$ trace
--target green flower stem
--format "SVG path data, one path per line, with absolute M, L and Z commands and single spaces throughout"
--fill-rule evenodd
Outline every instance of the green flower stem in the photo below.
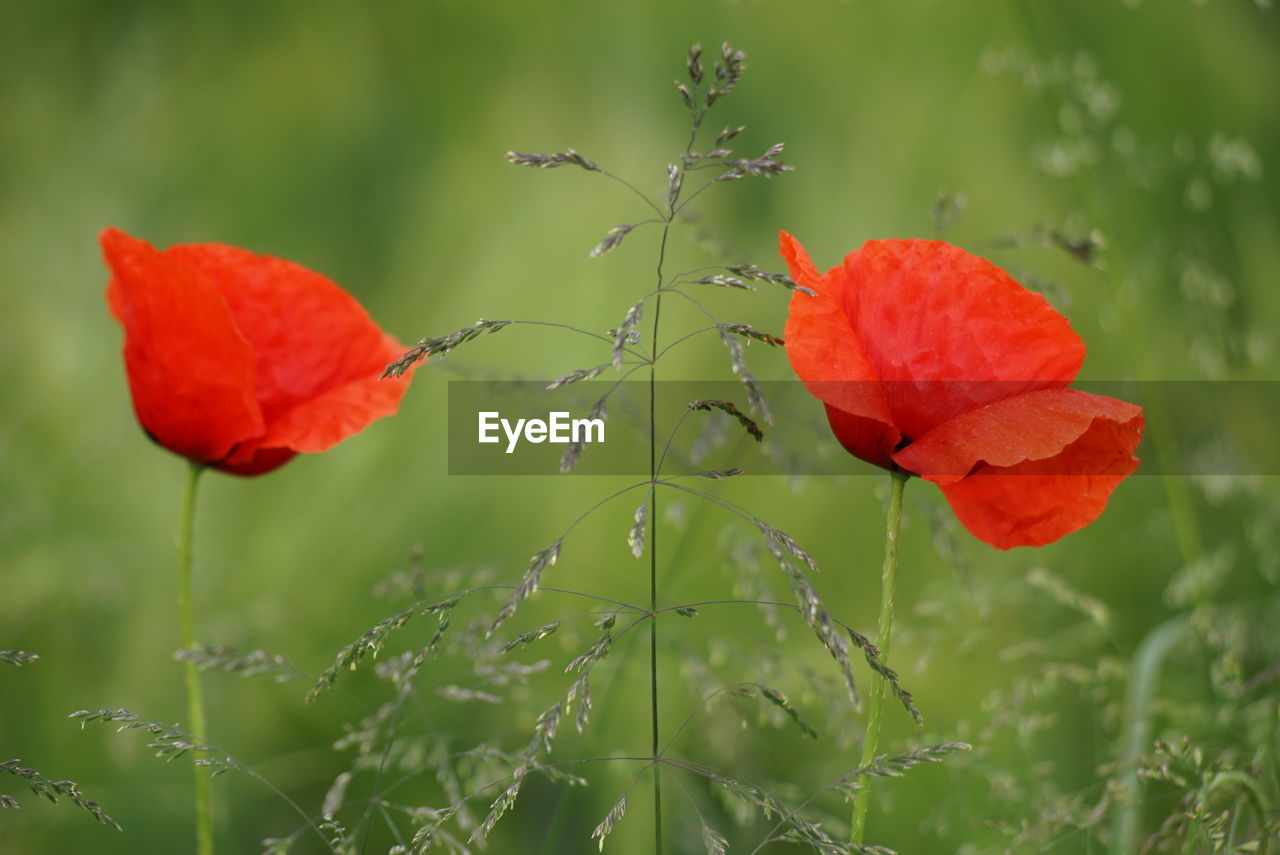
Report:
M 892 639 L 898 546 L 904 486 L 910 474 L 894 470 L 891 474 L 890 494 L 887 516 L 885 549 L 881 587 L 881 604 L 876 642 L 881 660 L 887 664 Z M 877 676 L 871 691 L 868 709 L 868 721 L 859 766 L 866 767 L 873 761 L 877 750 L 884 704 L 888 689 L 888 681 Z M 851 839 L 854 844 L 862 844 L 870 796 L 870 779 L 865 777 L 854 799 Z
M 192 597 L 192 551 L 197 488 L 204 466 L 192 462 L 183 498 L 180 519 L 178 550 L 179 595 L 178 599 L 183 647 L 189 649 L 195 645 Z M 211 776 L 209 769 L 194 764 L 195 804 L 197 827 L 197 855 L 213 855 Z M 207 742 L 205 711 L 199 672 L 194 664 L 189 661 L 183 666 L 187 699 L 189 731 L 195 742 L 202 744 Z M 202 752 L 195 752 L 196 757 L 202 756 Z

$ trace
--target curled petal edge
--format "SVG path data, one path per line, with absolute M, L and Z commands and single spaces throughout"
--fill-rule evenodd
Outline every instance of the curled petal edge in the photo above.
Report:
M 952 484 L 974 474 L 978 469 L 1009 469 L 1028 462 L 1041 462 L 1037 474 L 1110 474 L 1126 469 L 1140 440 L 1144 421 L 1141 408 L 1131 403 L 1071 389 L 1053 389 L 1024 393 L 962 414 L 934 428 L 892 456 L 898 466 L 940 485 Z M 1079 459 L 1063 452 L 1090 433 L 1103 430 L 1105 424 L 1119 429 L 1108 431 L 1109 441 L 1115 444 L 1115 460 L 1106 461 L 1107 470 L 1084 473 L 1078 469 Z M 1052 462 L 1056 460 L 1061 464 L 1055 473 Z M 1101 465 L 1104 461 L 1099 457 L 1094 464 Z

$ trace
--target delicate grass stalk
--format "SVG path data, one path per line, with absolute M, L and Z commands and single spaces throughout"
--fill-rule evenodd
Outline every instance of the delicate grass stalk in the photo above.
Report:
M 652 768 L 654 812 L 654 855 L 663 855 L 663 840 L 661 802 L 661 770 L 657 760 L 660 750 L 660 730 L 658 684 L 657 603 L 657 541 L 658 515 L 656 486 L 658 470 L 656 412 L 656 360 L 658 351 L 659 327 L 662 294 L 658 293 L 655 302 L 651 354 L 649 400 L 650 480 L 648 507 L 649 524 L 650 627 L 651 749 L 655 761 Z M 664 226 L 660 244 L 658 266 L 658 281 L 661 288 L 666 246 L 670 225 L 669 220 Z
M 886 526 L 886 539 L 881 588 L 881 603 L 876 642 L 882 660 L 887 663 L 892 637 L 898 546 L 904 486 L 909 476 L 906 472 L 892 471 Z M 873 762 L 877 750 L 883 709 L 888 689 L 888 681 L 877 675 L 870 694 L 868 709 L 868 721 L 859 766 L 866 767 Z M 862 788 L 855 794 L 852 819 L 851 840 L 854 844 L 862 844 L 870 796 L 870 779 L 862 782 Z
M 178 546 L 179 604 L 183 649 L 191 649 L 195 645 L 192 597 L 192 562 L 194 525 L 197 489 L 204 466 L 192 462 L 181 506 Z M 211 770 L 200 765 L 193 765 L 195 789 L 195 807 L 197 827 L 197 855 L 213 855 L 211 780 Z M 194 661 L 184 663 L 184 675 L 187 699 L 189 731 L 197 744 L 205 744 L 207 740 L 205 711 L 199 671 Z M 193 752 L 196 758 L 203 756 L 203 752 Z

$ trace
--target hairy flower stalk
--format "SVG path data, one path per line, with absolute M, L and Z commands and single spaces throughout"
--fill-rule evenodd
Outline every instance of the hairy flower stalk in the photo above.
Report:
M 898 549 L 903 493 L 909 474 L 901 471 L 892 471 L 891 476 L 890 493 L 887 513 L 885 549 L 881 585 L 881 600 L 876 642 L 882 660 L 887 664 L 893 632 L 893 619 Z M 884 703 L 890 683 L 882 676 L 878 676 L 872 688 L 868 709 L 868 721 L 859 766 L 868 767 L 875 758 L 878 745 Z M 851 841 L 855 844 L 862 844 L 870 798 L 869 778 L 855 795 L 852 820 Z
M 190 466 L 180 514 L 178 549 L 179 594 L 178 599 L 183 648 L 190 651 L 195 645 L 192 588 L 192 562 L 195 510 L 198 484 L 205 467 L 193 462 Z M 197 824 L 197 855 L 213 855 L 211 770 L 197 763 L 193 765 L 195 789 L 195 808 Z M 187 700 L 188 725 L 195 742 L 203 745 L 207 740 L 205 711 L 199 671 L 195 663 L 189 660 L 183 665 Z M 203 756 L 203 752 L 193 752 L 196 760 Z

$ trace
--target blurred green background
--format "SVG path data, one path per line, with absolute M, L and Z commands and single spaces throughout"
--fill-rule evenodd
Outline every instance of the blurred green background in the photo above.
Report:
M 503 152 L 577 150 L 655 194 L 686 139 L 688 116 L 672 86 L 691 42 L 745 48 L 749 71 L 707 124 L 747 126 L 737 150 L 752 157 L 781 139 L 795 174 L 721 184 L 697 199 L 698 225 L 676 229 L 671 270 L 717 260 L 689 236 L 703 228 L 732 246 L 731 258 L 778 270 L 776 230 L 795 233 L 823 267 L 871 237 L 934 236 L 937 198 L 965 200 L 946 237 L 1005 266 L 1064 310 L 1089 346 L 1086 379 L 1278 379 L 1275 334 L 1280 327 L 1280 19 L 1246 0 L 1044 3 L 701 2 L 500 4 L 437 0 L 413 4 L 89 3 L 6 4 L 0 32 L 0 646 L 41 655 L 21 670 L 0 662 L 0 754 L 80 785 L 127 829 L 120 835 L 68 804 L 45 804 L 8 775 L 0 783 L 23 807 L 0 811 L 0 853 L 192 851 L 188 769 L 151 758 L 143 736 L 68 721 L 74 709 L 122 706 L 164 722 L 183 719 L 173 564 L 183 462 L 148 443 L 132 415 L 95 235 L 110 224 L 159 245 L 216 240 L 291 259 L 333 277 L 406 343 L 490 317 L 553 320 L 604 331 L 651 285 L 656 232 L 637 232 L 608 257 L 585 258 L 608 227 L 645 215 L 624 188 L 582 170 L 526 171 L 506 164 Z M 927 717 L 923 733 L 890 708 L 890 747 L 966 738 L 972 755 L 877 786 L 869 840 L 907 851 L 1098 851 L 1114 814 L 1104 783 L 1125 725 L 1124 688 L 1135 648 L 1164 619 L 1203 617 L 1177 651 L 1176 698 L 1161 706 L 1152 735 L 1190 736 L 1243 762 L 1264 749 L 1236 725 L 1245 708 L 1274 729 L 1275 683 L 1256 678 L 1275 663 L 1278 498 L 1275 479 L 1134 477 L 1095 525 L 1046 549 L 996 553 L 955 528 L 935 489 L 909 485 L 895 664 Z M 197 525 L 198 635 L 207 642 L 282 654 L 313 675 L 370 625 L 402 606 L 372 592 L 421 543 L 424 568 L 486 567 L 503 582 L 616 483 L 608 478 L 448 477 L 445 382 L 458 376 L 550 377 L 608 360 L 597 345 L 551 330 L 513 327 L 419 370 L 400 413 L 321 456 L 301 458 L 265 479 L 206 478 Z M 772 783 L 797 804 L 852 765 L 859 720 L 806 682 L 835 670 L 801 622 L 783 613 L 784 641 L 749 607 L 720 607 L 663 623 L 664 730 L 676 727 L 714 680 L 774 679 L 821 733 L 816 744 L 765 716 L 758 730 L 718 706 L 696 723 L 683 754 Z M 870 632 L 875 621 L 884 486 L 880 477 L 735 479 L 717 489 L 794 536 L 826 570 L 815 582 L 835 614 Z M 329 747 L 362 708 L 336 694 L 304 705 L 305 684 L 207 674 L 213 739 L 314 813 L 349 756 Z M 446 701 L 434 688 L 468 680 L 465 655 L 448 654 L 424 673 L 410 729 L 519 750 L 568 680 L 554 673 L 595 636 L 584 620 L 527 651 L 560 663 L 501 705 Z M 532 786 L 494 837 L 494 852 L 592 852 L 588 835 L 638 769 L 622 764 L 585 767 L 590 789 Z M 722 598 L 754 583 L 727 516 L 683 502 L 664 521 L 664 603 Z M 635 632 L 597 670 L 596 722 L 582 739 L 566 726 L 554 758 L 647 752 L 645 655 Z M 648 577 L 626 550 L 631 500 L 607 507 L 576 531 L 546 582 L 639 601 Z M 232 773 L 215 781 L 221 851 L 244 852 L 298 827 L 296 815 L 258 783 Z M 737 828 L 697 779 L 667 801 L 670 852 L 703 852 L 691 799 L 740 851 L 751 852 L 769 826 Z M 722 316 L 781 334 L 786 292 L 709 294 Z M 715 340 L 673 352 L 668 377 L 724 379 L 729 362 Z M 647 783 L 608 844 L 616 853 L 651 852 Z M 584 607 L 544 594 L 512 623 L 512 632 Z M 367 668 L 339 685 L 369 707 L 391 696 Z M 784 353 L 753 345 L 747 357 L 760 378 L 788 378 Z M 1168 814 L 1177 794 L 1155 792 L 1142 817 L 1149 832 Z M 445 804 L 430 770 L 404 804 Z M 1102 804 L 1091 832 L 1053 824 L 1052 809 L 1086 816 Z M 674 308 L 663 315 L 664 336 L 693 328 L 697 317 Z M 758 574 L 775 597 L 790 599 L 780 571 L 763 563 Z M 431 633 L 427 619 L 387 650 L 417 649 Z M 1058 246 L 1095 236 L 1088 264 Z M 462 625 L 496 606 L 485 596 L 454 617 Z M 1077 665 L 1076 677 L 1045 678 L 1047 663 Z M 371 774 L 352 782 L 352 799 L 369 797 Z M 367 852 L 395 842 L 375 824 Z

